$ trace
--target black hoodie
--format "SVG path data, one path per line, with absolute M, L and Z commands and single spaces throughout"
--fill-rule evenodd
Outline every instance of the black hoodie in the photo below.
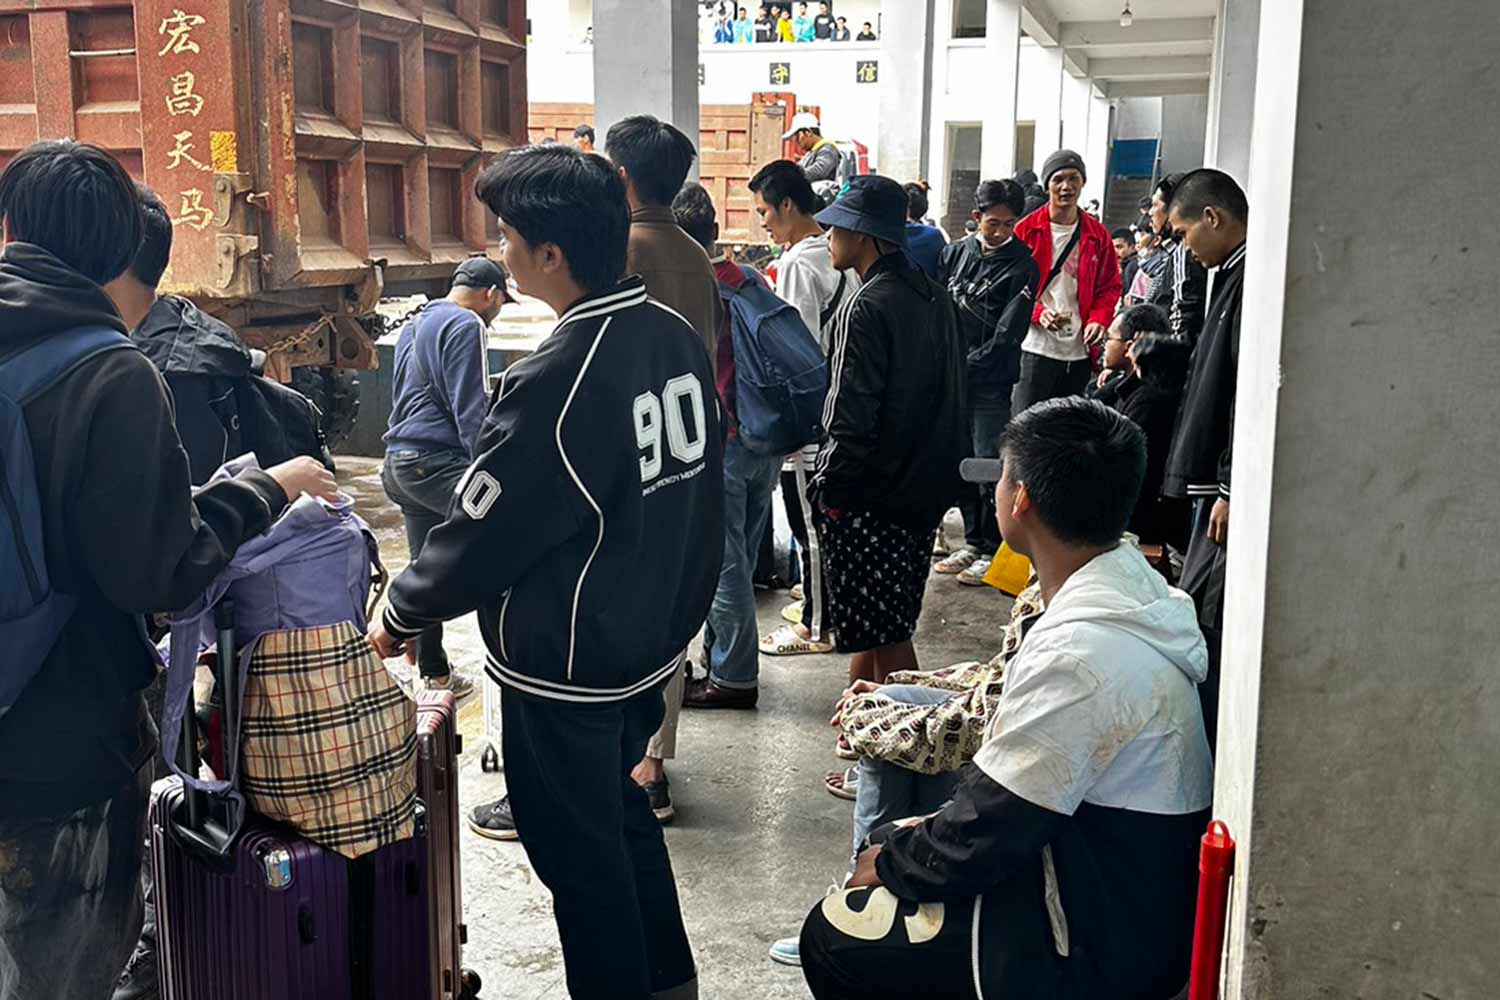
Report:
M 976 234 L 946 246 L 939 257 L 939 277 L 956 305 L 967 354 L 966 368 L 970 401 L 1008 401 L 1019 373 L 1021 347 L 1029 329 L 1034 296 L 1041 274 L 1027 244 L 1013 238 L 994 251 L 986 253 Z
M 202 312 L 189 300 L 171 295 L 159 297 L 131 337 L 163 375 L 173 399 L 176 429 L 189 459 L 191 482 L 201 485 L 226 461 L 244 452 L 235 389 L 236 383 L 252 376 L 251 353 L 226 324 Z
M 145 636 L 143 614 L 186 606 L 217 576 L 242 541 L 266 529 L 287 503 L 280 486 L 264 472 L 253 471 L 193 493 L 187 459 L 175 432 L 170 398 L 156 367 L 138 350 L 107 351 L 78 366 L 25 406 L 43 514 L 45 553 L 54 588 L 77 597 L 77 609 L 36 676 L 0 722 L 0 815 L 57 815 L 106 798 L 122 787 L 152 752 L 155 740 L 139 694 L 155 677 L 156 662 Z M 85 324 L 126 331 L 105 291 L 37 246 L 12 242 L 0 254 L 0 357 L 52 334 Z

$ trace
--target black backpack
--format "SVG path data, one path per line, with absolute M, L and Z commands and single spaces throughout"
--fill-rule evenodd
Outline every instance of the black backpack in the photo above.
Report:
M 321 415 L 315 404 L 300 392 L 267 377 L 253 375 L 236 381 L 235 393 L 240 423 L 242 450 L 254 452 L 261 467 L 266 468 L 302 455 L 313 457 L 333 472 L 334 464 L 322 430 Z

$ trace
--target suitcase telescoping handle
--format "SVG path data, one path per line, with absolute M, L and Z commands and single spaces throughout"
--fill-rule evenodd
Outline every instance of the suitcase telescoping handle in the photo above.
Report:
M 224 765 L 227 772 L 232 772 L 238 754 L 239 694 L 239 675 L 234 633 L 234 602 L 225 597 L 215 608 L 213 615 L 216 634 L 218 673 L 217 683 L 222 693 L 221 727 Z M 201 851 L 221 858 L 227 856 L 234 840 L 227 816 L 218 816 L 204 793 L 184 784 L 184 817 L 187 823 L 174 825 L 179 836 Z M 190 683 L 183 718 L 179 765 L 188 774 L 197 775 L 200 770 L 193 689 Z

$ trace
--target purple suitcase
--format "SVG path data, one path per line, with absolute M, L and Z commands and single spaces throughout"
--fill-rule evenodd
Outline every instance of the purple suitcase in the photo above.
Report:
M 252 814 L 222 857 L 195 842 L 183 781 L 173 776 L 153 785 L 148 814 L 157 916 L 162 1000 L 367 1000 L 427 997 L 434 977 L 430 946 L 429 841 L 425 810 L 419 806 L 417 835 L 352 861 Z M 191 710 L 185 715 L 185 765 L 197 769 Z M 200 825 L 212 808 L 200 798 L 192 804 Z M 232 630 L 220 628 L 220 643 L 232 643 Z
M 378 996 L 422 998 L 432 977 L 428 950 L 427 847 L 425 835 L 403 841 L 352 862 L 289 831 L 252 817 L 228 857 L 218 862 L 183 841 L 172 823 L 181 822 L 182 784 L 176 777 L 155 784 L 149 814 L 161 959 L 163 1000 L 361 1000 Z

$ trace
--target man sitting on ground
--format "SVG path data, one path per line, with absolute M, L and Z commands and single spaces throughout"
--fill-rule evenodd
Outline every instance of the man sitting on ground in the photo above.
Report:
M 1035 566 L 1045 608 L 1012 664 L 984 744 L 947 805 L 933 815 L 875 832 L 846 889 L 826 897 L 808 916 L 800 939 L 804 974 L 815 997 L 977 996 L 1074 998 L 1171 996 L 1187 980 L 1196 893 L 1195 842 L 1208 818 L 1212 794 L 1212 764 L 1195 687 L 1207 674 L 1207 652 L 1189 597 L 1169 586 L 1121 536 L 1145 474 L 1145 441 L 1138 427 L 1097 401 L 1066 398 L 1040 404 L 1012 420 L 1003 445 L 996 504 L 1004 537 Z M 990 461 L 974 460 L 965 475 L 982 482 L 997 478 Z
M 1129 307 L 1116 315 L 1109 328 L 1101 358 L 1102 370 L 1085 391 L 1085 396 L 1119 409 L 1141 382 L 1135 376 L 1132 361 L 1128 354 L 1131 344 L 1140 336 L 1151 334 L 1166 334 L 1168 325 L 1167 315 L 1160 309 L 1148 303 Z
M 1034 581 L 1015 599 L 1000 651 L 988 663 L 968 662 L 933 671 L 901 671 L 889 676 L 884 686 L 860 680 L 847 689 L 835 710 L 833 725 L 841 730 L 860 761 L 846 771 L 830 772 L 825 778 L 825 788 L 836 797 L 855 800 L 852 868 L 869 833 L 900 818 L 936 810 L 950 799 L 962 769 L 978 751 L 1001 692 L 1006 666 L 1014 657 L 1025 634 L 1042 612 L 1038 587 Z M 778 939 L 770 949 L 771 960 L 788 965 L 800 965 L 800 937 Z

